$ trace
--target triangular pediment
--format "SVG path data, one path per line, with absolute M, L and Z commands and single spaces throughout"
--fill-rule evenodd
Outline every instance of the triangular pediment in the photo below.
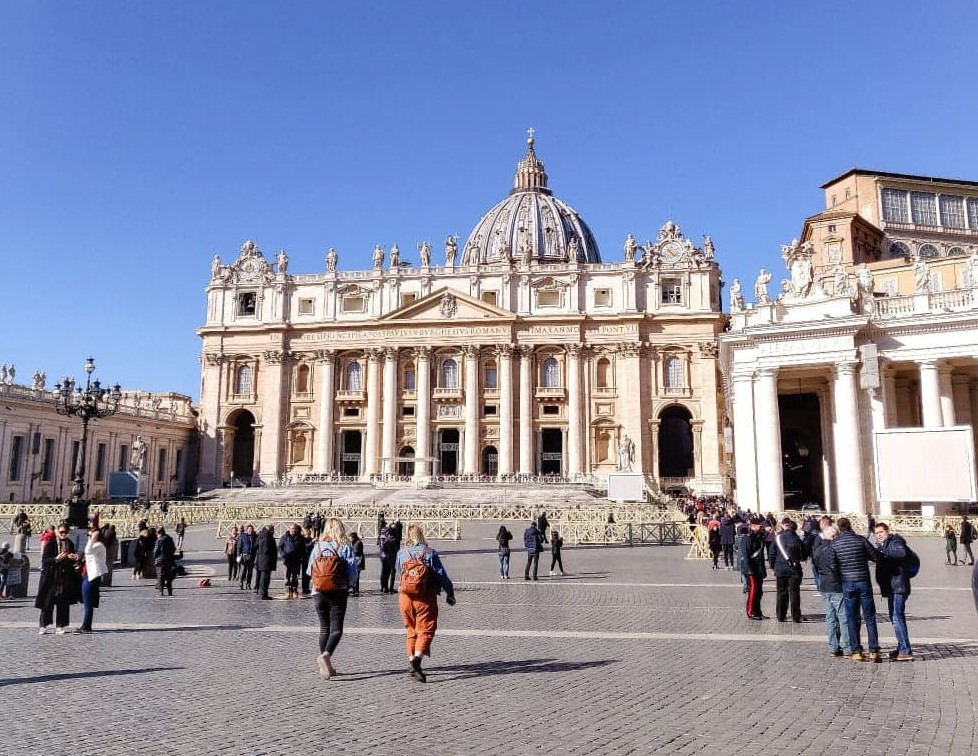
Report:
M 381 322 L 429 321 L 447 322 L 452 321 L 512 321 L 516 319 L 514 313 L 474 298 L 460 291 L 445 286 L 423 298 L 403 306 L 377 319 Z

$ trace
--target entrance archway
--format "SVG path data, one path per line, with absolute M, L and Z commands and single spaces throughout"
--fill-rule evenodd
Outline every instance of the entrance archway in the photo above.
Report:
M 490 477 L 496 477 L 498 473 L 498 452 L 495 446 L 488 446 L 483 449 L 482 456 L 482 464 L 481 469 L 483 474 Z
M 805 393 L 778 396 L 781 425 L 781 437 L 783 468 L 783 486 L 786 508 L 796 508 L 806 503 L 816 503 L 825 508 L 825 497 L 822 460 L 823 456 L 821 429 L 821 405 L 817 393 Z
M 341 432 L 341 459 L 340 470 L 342 475 L 346 476 L 359 477 L 362 447 L 362 436 L 360 430 L 345 430 Z
M 246 485 L 250 485 L 254 474 L 255 417 L 250 411 L 242 409 L 229 419 L 229 425 L 234 428 L 234 437 L 231 456 L 231 474 L 234 479 Z
M 541 475 L 563 475 L 563 431 L 558 428 L 543 428 L 541 432 L 541 452 L 540 471 Z
M 397 474 L 403 477 L 413 477 L 415 469 L 415 461 L 414 463 L 415 452 L 413 448 L 409 446 L 405 446 L 400 449 L 398 457 Z
M 657 443 L 659 460 L 659 477 L 684 478 L 694 475 L 693 433 L 690 422 L 692 418 L 691 413 L 686 408 L 679 406 L 672 406 L 661 412 Z
M 440 469 L 440 474 L 453 476 L 458 474 L 458 455 L 460 436 L 459 430 L 455 428 L 448 428 L 440 431 L 439 449 Z

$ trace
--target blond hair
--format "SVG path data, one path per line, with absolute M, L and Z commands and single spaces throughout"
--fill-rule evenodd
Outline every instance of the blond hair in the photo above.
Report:
M 428 545 L 421 526 L 414 524 L 408 525 L 406 541 L 410 545 Z
M 331 541 L 340 544 L 348 543 L 349 541 L 345 526 L 342 521 L 337 518 L 329 518 L 324 529 L 321 541 Z

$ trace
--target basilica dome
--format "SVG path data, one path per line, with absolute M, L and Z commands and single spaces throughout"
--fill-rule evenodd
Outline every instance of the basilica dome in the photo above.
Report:
M 510 195 L 490 209 L 476 225 L 470 234 L 463 249 L 461 265 L 491 264 L 508 261 L 550 263 L 573 261 L 584 263 L 601 263 L 600 254 L 592 232 L 574 209 L 554 196 L 548 186 L 543 163 L 537 157 L 534 150 L 534 139 L 532 134 L 527 142 L 527 153 L 518 165 Z

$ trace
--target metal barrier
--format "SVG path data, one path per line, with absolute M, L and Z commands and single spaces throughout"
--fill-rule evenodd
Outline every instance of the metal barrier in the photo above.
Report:
M 428 519 L 426 520 L 412 520 L 411 523 L 421 526 L 427 540 L 460 540 L 462 536 L 461 520 Z M 269 519 L 256 522 L 255 521 L 219 520 L 217 524 L 216 537 L 220 539 L 226 539 L 233 525 L 243 525 L 252 524 L 257 531 L 269 524 L 276 526 L 276 534 L 282 534 L 288 526 L 294 523 L 295 519 Z M 378 535 L 376 518 L 361 520 L 343 520 L 348 532 L 355 531 L 359 537 L 368 543 L 376 541 Z
M 552 528 L 559 531 L 566 542 L 574 545 L 593 544 L 618 545 L 630 545 L 655 544 L 660 545 L 689 543 L 690 539 L 689 524 L 682 522 L 660 522 L 612 523 L 590 522 L 571 520 L 557 520 L 552 523 Z

